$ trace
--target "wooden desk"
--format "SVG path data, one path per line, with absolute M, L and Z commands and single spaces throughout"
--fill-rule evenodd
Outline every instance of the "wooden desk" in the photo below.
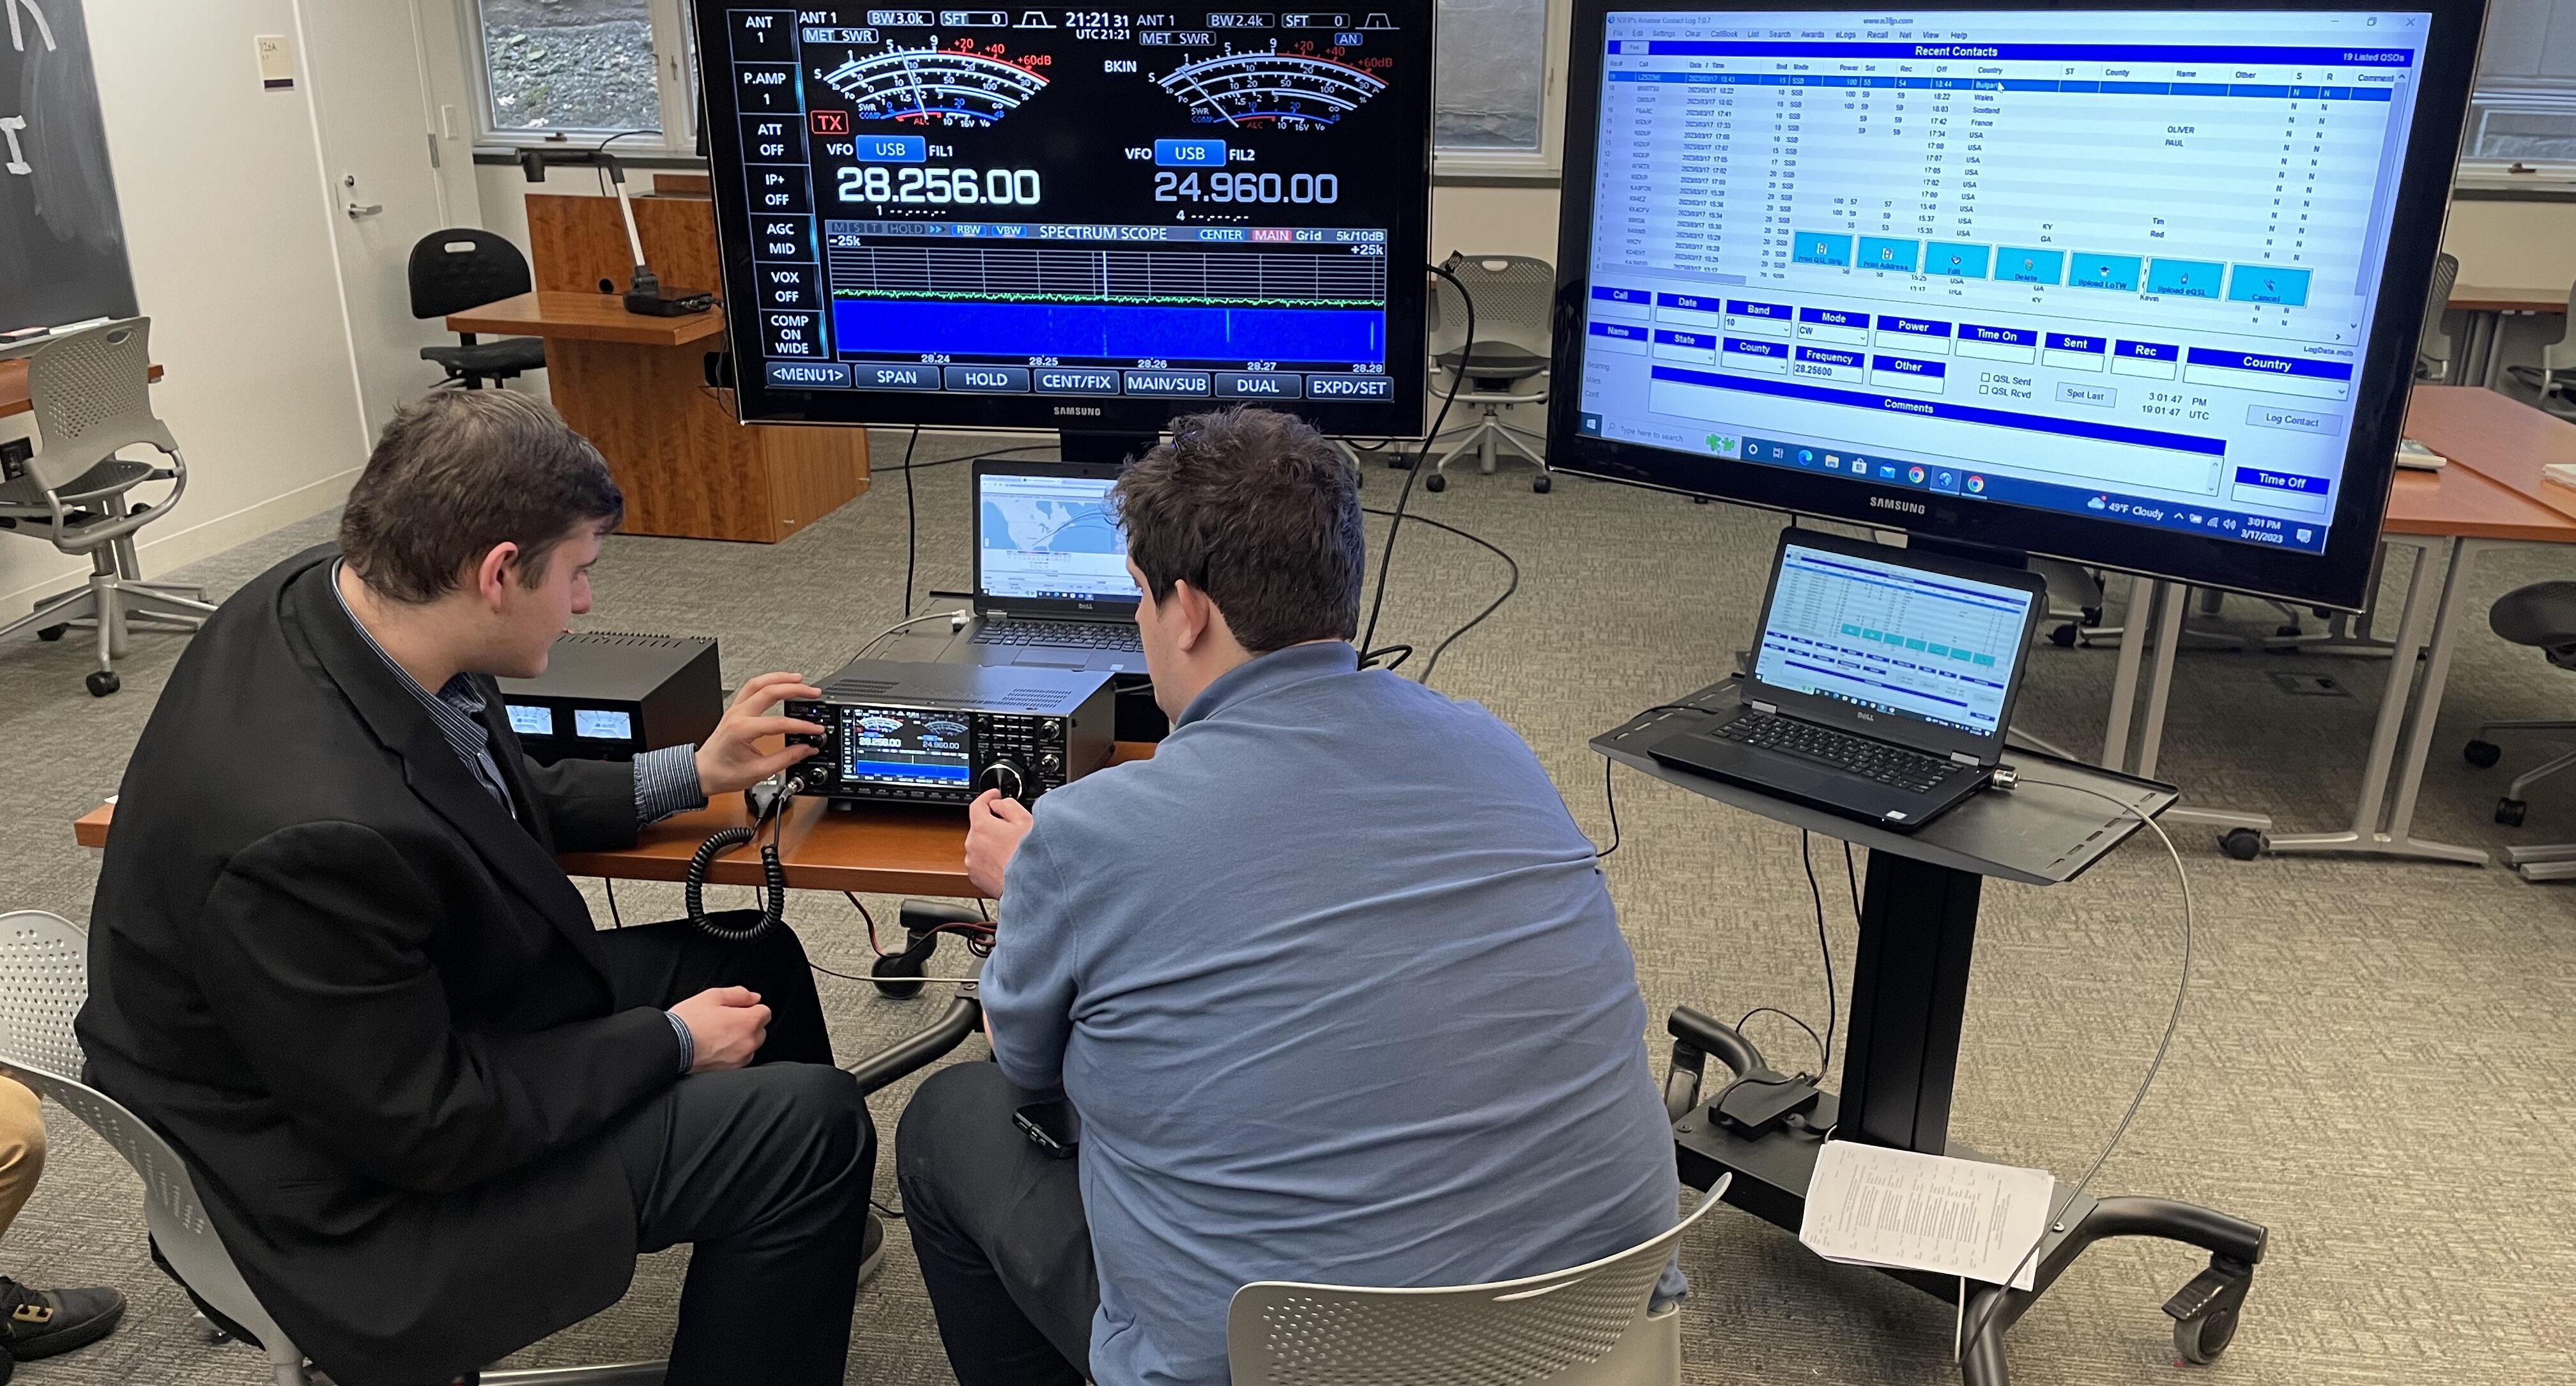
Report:
M 33 406 L 28 384 L 28 362 L 24 357 L 0 362 L 0 418 L 32 412 Z M 154 364 L 149 367 L 148 379 L 156 384 L 164 374 L 162 365 Z
M 781 859 L 790 888 L 878 893 L 973 897 L 980 894 L 966 879 L 963 862 L 965 821 L 962 810 L 869 805 L 844 813 L 817 799 L 792 802 L 780 836 Z M 645 829 L 634 847 L 617 851 L 567 854 L 558 859 L 568 875 L 679 882 L 699 844 L 717 829 L 749 825 L 749 814 L 736 794 L 697 812 L 675 816 Z M 759 851 L 749 846 L 734 849 L 715 863 L 708 878 L 719 885 L 762 885 Z M 103 849 L 108 839 L 115 805 L 105 803 L 74 820 L 74 837 L 80 846 Z M 1153 744 L 1118 742 L 1111 763 L 1151 758 Z
M 2510 492 L 2576 519 L 2576 489 L 2545 479 L 2542 468 L 2552 463 L 2576 463 L 2576 425 L 2498 393 L 2474 388 L 2420 386 L 2412 393 L 2405 434 Z
M 2566 289 L 2454 286 L 2445 307 L 2467 315 L 2460 370 L 2454 378 L 2493 388 L 2500 370 L 2501 319 L 2508 315 L 2565 314 L 2569 297 Z
M 2476 554 L 2498 543 L 2576 544 L 2576 504 L 2546 504 L 2537 495 L 2539 462 L 2576 456 L 2576 426 L 2482 388 L 2420 386 L 2411 398 L 2406 432 L 2450 459 L 2441 472 L 2399 471 L 2391 490 L 2384 531 L 2390 546 L 2417 550 L 2394 644 L 2396 658 L 2377 718 L 2350 827 L 2341 830 L 2267 837 L 2263 845 L 2273 852 L 2335 855 L 2366 854 L 2480 865 L 2489 860 L 2485 850 L 2418 838 L 2413 819 L 2456 641 L 2467 620 L 2469 578 Z M 2448 564 L 2435 562 L 2447 541 Z M 2419 669 L 2414 653 L 2426 650 Z

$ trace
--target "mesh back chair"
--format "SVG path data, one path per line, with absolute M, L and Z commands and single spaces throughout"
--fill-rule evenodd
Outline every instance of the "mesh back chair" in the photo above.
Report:
M 531 273 L 525 257 L 510 240 L 480 229 L 454 228 L 431 233 L 415 244 L 408 265 L 411 310 L 416 319 L 439 318 L 533 291 Z M 446 385 L 479 390 L 485 381 L 501 382 L 546 365 L 543 340 L 535 338 L 506 338 L 488 343 L 478 342 L 475 333 L 460 333 L 459 345 L 423 347 L 419 355 L 446 371 Z
M 2490 627 L 2507 642 L 2541 649 L 2551 666 L 2576 672 L 2576 581 L 2556 580 L 2527 585 L 2499 597 L 2489 610 Z M 2484 724 L 2464 748 L 2464 756 L 2474 767 L 2489 768 L 2500 762 L 2501 748 L 2486 738 L 2498 731 L 2524 731 L 2553 734 L 2562 739 L 2576 736 L 2576 719 L 2497 721 Z M 2544 762 L 2513 780 L 2497 803 L 2495 821 L 2508 826 L 2520 826 L 2526 817 L 2528 789 L 2541 780 L 2576 766 L 2576 750 Z M 2576 846 L 2512 848 L 2508 861 L 2532 879 L 2576 879 Z M 2555 863 L 2562 869 L 2538 872 L 2535 865 Z
M 1227 1337 L 1232 1386 L 1596 1386 L 1676 1386 L 1680 1379 L 1679 1306 L 1651 1307 L 1653 1290 L 1681 1235 L 1723 1201 L 1728 1175 L 1673 1229 L 1626 1251 L 1569 1270 L 1484 1285 L 1444 1288 L 1378 1289 L 1261 1281 L 1239 1289 L 1230 1304 Z
M 1428 339 L 1435 395 L 1445 398 L 1454 384 L 1457 404 L 1476 407 L 1475 418 L 1428 442 L 1426 452 L 1453 438 L 1458 441 L 1437 455 L 1426 489 L 1444 490 L 1446 462 L 1473 449 L 1485 474 L 1495 471 L 1499 450 L 1509 450 L 1539 466 L 1532 489 L 1545 494 L 1553 484 L 1544 455 L 1529 444 L 1544 441 L 1540 434 L 1503 422 L 1502 410 L 1516 404 L 1544 405 L 1547 396 L 1555 274 L 1547 261 L 1525 256 L 1469 256 L 1454 253 L 1442 266 L 1464 283 L 1474 309 L 1476 342 L 1467 343 L 1467 300 L 1447 278 L 1433 276 Z
M 2443 329 L 2443 322 L 2459 271 L 2459 260 L 2445 251 L 2438 255 L 2430 288 L 2420 335 L 2416 375 L 2418 379 L 2449 384 L 2454 352 L 2452 340 Z
M 157 1132 L 126 1108 L 78 1079 L 84 1064 L 72 1023 L 86 997 L 86 934 L 75 925 L 46 911 L 0 913 L 0 1068 L 68 1111 L 101 1136 L 137 1172 L 145 1192 L 145 1220 L 157 1259 L 226 1336 L 240 1338 L 265 1351 L 275 1386 L 312 1386 L 303 1354 L 261 1306 L 227 1253 L 180 1156 Z M 642 1386 L 662 1380 L 663 1363 L 643 1362 L 600 1367 L 481 1373 L 482 1386 Z
M 2562 332 L 2558 341 L 2544 345 L 2539 366 L 2514 364 L 2504 367 L 2509 374 L 2538 391 L 2538 402 L 2553 413 L 2570 413 L 2570 399 L 2565 393 L 2567 382 L 2559 378 L 2564 374 L 2576 371 L 2576 286 L 2571 286 L 2567 314 L 2562 319 Z
M 132 624 L 192 631 L 214 612 L 198 587 L 143 581 L 133 533 L 171 512 L 187 488 L 187 465 L 169 428 L 153 414 L 149 394 L 149 318 L 134 318 L 44 339 L 28 355 L 28 385 L 39 446 L 19 477 L 0 483 L 0 528 L 46 540 L 66 555 L 88 556 L 94 570 L 84 586 L 40 601 L 30 615 L 0 626 L 0 639 L 31 628 L 43 639 L 56 640 L 75 624 L 95 627 L 98 668 L 87 677 L 91 693 L 104 697 L 120 687 L 112 660 L 125 654 Z M 136 505 L 129 496 L 137 487 L 164 480 L 173 488 L 158 505 Z M 148 446 L 162 456 L 152 461 L 121 457 L 119 452 Z

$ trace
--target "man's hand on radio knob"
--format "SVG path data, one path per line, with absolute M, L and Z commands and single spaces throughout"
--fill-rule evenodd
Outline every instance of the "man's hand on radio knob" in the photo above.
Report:
M 771 672 L 746 681 L 706 742 L 697 749 L 695 758 L 702 790 L 711 799 L 745 790 L 764 779 L 815 754 L 819 748 L 809 744 L 792 745 L 764 754 L 755 743 L 762 737 L 794 733 L 820 736 L 826 729 L 811 722 L 768 714 L 773 707 L 788 699 L 819 699 L 822 693 L 794 673 Z
M 965 864 L 969 882 L 986 897 L 1000 898 L 1007 866 L 1033 823 L 1031 812 L 1016 800 L 996 790 L 987 790 L 969 806 L 969 830 L 965 848 Z

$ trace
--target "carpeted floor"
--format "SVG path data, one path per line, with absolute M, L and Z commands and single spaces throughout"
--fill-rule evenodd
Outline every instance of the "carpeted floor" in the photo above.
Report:
M 2096 1191 L 2168 1194 L 2263 1221 L 2274 1237 L 2235 1346 L 2208 1379 L 2271 1383 L 2415 1383 L 2437 1375 L 2511 1386 L 2576 1378 L 2567 1293 L 2576 1282 L 2576 896 L 2492 869 L 2285 859 L 2233 863 L 2196 832 L 2182 837 L 2200 908 L 2190 1013 L 2162 1080 Z M 1490 706 L 1531 740 L 1587 830 L 1607 841 L 1601 767 L 1584 742 L 1639 708 L 1701 686 L 1746 642 L 1777 516 L 1570 479 L 1535 497 L 1522 474 L 1469 474 L 1416 511 L 1483 534 L 1519 559 L 1520 593 L 1440 663 L 1437 685 Z M 2170 861 L 2145 836 L 2063 888 L 1988 887 L 1953 1130 L 1983 1151 L 2075 1177 L 2108 1134 L 2152 1050 L 2175 984 L 2181 931 Z M 1623 845 L 1606 865 L 1656 1018 L 1682 1002 L 1729 1014 L 1772 1003 L 1823 1025 L 1826 1009 L 1808 884 L 1792 831 L 1623 773 L 1616 788 Z M 728 682 L 779 666 L 819 675 L 896 617 L 905 531 L 902 478 L 888 472 L 870 494 L 775 548 L 620 537 L 599 565 L 593 627 L 719 635 Z M 1689 1380 L 1928 1384 L 1949 1380 L 1950 1308 L 1870 1274 L 1822 1264 L 1765 1223 L 1724 1211 L 1687 1244 Z M 2386 661 L 2218 653 L 2190 655 L 2176 691 L 2163 768 L 2201 802 L 2272 812 L 2287 830 L 2343 826 Z M 143 634 L 115 698 L 91 700 L 77 644 L 0 646 L 0 903 L 86 918 L 96 862 L 71 844 L 67 822 L 111 790 L 182 642 Z M 0 1270 L 37 1284 L 111 1282 L 134 1297 L 129 1322 L 105 1344 L 20 1369 L 29 1384 L 265 1381 L 255 1352 L 206 1342 L 143 1251 L 137 1182 L 106 1146 L 57 1109 L 47 1181 L 0 1247 Z M 2503 780 L 2553 749 L 2507 737 L 2505 766 L 2476 772 L 2457 753 L 2476 721 L 2576 714 L 2576 681 L 2478 624 L 2462 642 L 2421 812 L 2425 832 L 2483 846 L 2576 837 L 2576 773 L 2535 791 L 2527 830 L 2499 830 L 2488 815 Z M 2092 1253 L 2011 1336 L 2017 1381 L 2093 1386 L 2171 1379 L 2169 1325 L 2157 1306 L 2198 1269 L 2193 1255 L 2165 1244 L 2112 1244 Z M 1453 536 L 1409 528 L 1397 551 L 1380 639 L 1434 643 L 1502 590 L 1503 563 Z M 899 1224 L 885 1273 L 861 1293 L 849 1381 L 911 1384 L 949 1381 Z M 683 1254 L 650 1258 L 624 1304 L 524 1354 L 531 1364 L 656 1355 L 666 1342 Z M 2099 747 L 2113 651 L 2040 649 L 2019 720 L 2026 730 L 2085 751 Z M 966 585 L 964 468 L 917 471 L 922 590 Z M 937 995 L 900 1003 L 824 978 L 838 1046 L 856 1056 L 925 1023 Z M 799 895 L 790 916 L 824 965 L 858 971 L 867 949 L 854 912 L 835 895 Z M 219 594 L 331 530 L 322 518 L 245 545 L 192 571 Z M 2568 569 L 2566 554 L 2517 549 L 2482 564 L 2480 598 Z M 1844 987 L 1854 932 L 1837 851 L 1817 852 L 1827 920 Z M 2266 675 L 2302 667 L 2331 671 L 2351 697 L 2289 696 Z M 627 920 L 677 913 L 676 887 L 621 888 Z M 1398 474 L 1370 465 L 1370 504 L 1391 504 Z M 2242 629 L 2267 632 L 2277 613 L 2239 601 Z M 924 459 L 968 451 L 976 439 L 923 439 Z M 1764 1042 L 1791 1058 L 1805 1039 L 1783 1023 Z M 890 1131 L 906 1090 L 876 1098 L 879 1127 Z M 901 435 L 878 437 L 880 460 L 900 456 Z

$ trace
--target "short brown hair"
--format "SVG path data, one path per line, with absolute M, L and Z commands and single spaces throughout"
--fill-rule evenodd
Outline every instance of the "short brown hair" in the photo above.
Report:
M 424 604 L 455 588 L 465 569 L 504 541 L 518 544 L 525 585 L 537 586 L 553 548 L 585 521 L 612 530 L 623 515 L 623 496 L 597 450 L 541 401 L 508 391 L 438 392 L 401 409 L 388 424 L 346 504 L 339 529 L 339 547 L 370 589 L 395 600 Z
M 1238 643 L 1255 654 L 1318 639 L 1351 639 L 1356 633 L 1365 566 L 1363 521 L 1356 468 L 1309 423 L 1264 409 L 1240 408 L 1182 417 L 1172 423 L 1172 439 L 1129 464 L 1114 489 L 1117 514 L 1132 559 L 1158 602 L 1168 598 L 1177 582 L 1187 581 L 1216 603 Z

